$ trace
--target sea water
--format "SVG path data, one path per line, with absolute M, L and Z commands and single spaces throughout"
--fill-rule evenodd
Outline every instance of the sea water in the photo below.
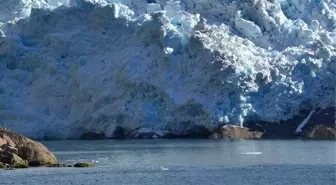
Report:
M 81 169 L 75 168 L 38 168 L 20 169 L 12 171 L 0 170 L 0 185 L 7 185 L 20 184 L 27 185 L 49 185 L 53 184 L 62 185 L 84 185 L 88 184 L 97 185 L 193 185 L 251 185 L 288 185 L 292 184 L 299 185 L 334 185 L 336 172 L 335 145 L 335 141 L 289 140 L 127 140 L 123 141 L 103 140 L 101 141 L 43 141 L 45 145 L 53 151 L 59 162 L 71 164 L 82 161 L 95 163 L 98 167 Z

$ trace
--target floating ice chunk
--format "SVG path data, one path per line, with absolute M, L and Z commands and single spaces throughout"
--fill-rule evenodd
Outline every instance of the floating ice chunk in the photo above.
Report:
M 244 155 L 262 155 L 262 152 L 243 152 L 245 153 L 241 153 Z
M 168 171 L 169 169 L 163 166 L 160 166 L 160 169 L 163 171 Z

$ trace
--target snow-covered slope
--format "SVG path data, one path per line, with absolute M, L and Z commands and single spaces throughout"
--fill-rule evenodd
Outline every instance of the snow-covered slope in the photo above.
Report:
M 334 105 L 335 99 L 336 23 L 336 0 L 183 0 L 179 1 L 167 0 L 79 0 L 0 0 L 0 124 L 35 138 L 51 137 L 56 138 L 78 138 L 82 133 L 90 131 L 104 134 L 111 138 L 116 126 L 121 126 L 127 131 L 139 128 L 143 128 L 166 133 L 182 134 L 186 128 L 202 125 L 210 130 L 224 124 L 241 124 L 252 119 L 274 122 L 290 118 L 303 109 L 325 108 Z

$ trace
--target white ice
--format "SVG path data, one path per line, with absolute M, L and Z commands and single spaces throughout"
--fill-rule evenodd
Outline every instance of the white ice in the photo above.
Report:
M 335 101 L 336 24 L 336 2 L 332 0 L 185 0 L 177 1 L 165 0 L 68 0 L 0 0 L 0 123 L 33 138 L 77 138 L 83 133 L 89 131 L 101 133 L 111 137 L 118 125 L 129 131 L 139 128 L 144 128 L 163 133 L 183 134 L 197 125 L 202 125 L 211 130 L 223 124 L 231 124 L 240 125 L 249 120 L 277 121 L 289 119 L 303 109 L 311 110 L 333 106 Z

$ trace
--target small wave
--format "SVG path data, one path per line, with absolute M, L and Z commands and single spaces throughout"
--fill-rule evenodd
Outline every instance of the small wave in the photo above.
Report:
M 241 154 L 245 155 L 260 155 L 263 153 L 261 152 L 246 152 Z

